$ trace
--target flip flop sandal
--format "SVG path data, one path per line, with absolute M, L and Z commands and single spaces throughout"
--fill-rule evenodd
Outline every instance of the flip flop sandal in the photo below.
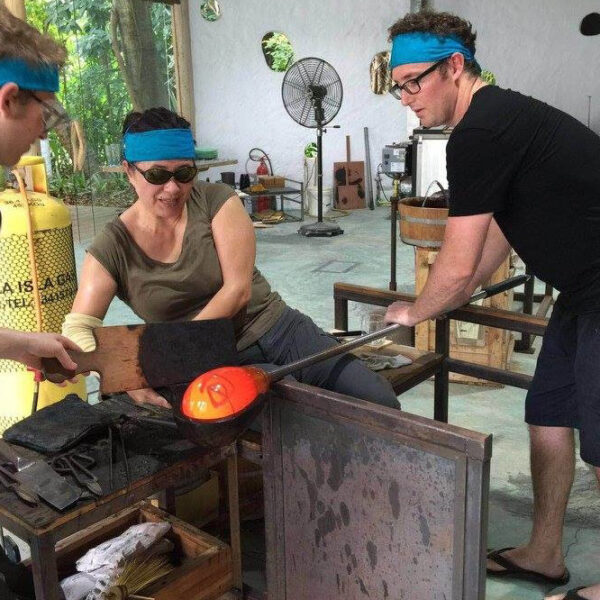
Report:
M 537 583 L 550 584 L 557 586 L 566 584 L 570 578 L 570 574 L 566 567 L 562 576 L 558 577 L 552 577 L 536 571 L 524 569 L 506 557 L 502 556 L 502 553 L 514 549 L 514 547 L 507 547 L 487 553 L 487 558 L 495 562 L 499 566 L 505 570 L 498 571 L 487 568 L 487 574 L 492 577 L 501 578 L 505 577 L 529 581 Z M 578 600 L 578 596 L 574 596 L 569 600 Z
M 569 590 L 564 598 L 564 600 L 587 600 L 580 595 L 579 596 L 578 591 L 583 589 L 587 586 L 582 586 Z

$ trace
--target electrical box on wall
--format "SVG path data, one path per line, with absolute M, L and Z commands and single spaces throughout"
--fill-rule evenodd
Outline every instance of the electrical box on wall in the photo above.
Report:
M 406 176 L 412 174 L 412 152 L 413 146 L 411 142 L 405 142 L 403 143 L 396 143 L 385 146 L 382 151 L 382 172 L 389 176 Z

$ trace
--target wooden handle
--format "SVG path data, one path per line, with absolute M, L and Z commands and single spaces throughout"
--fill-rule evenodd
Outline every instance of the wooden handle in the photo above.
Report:
M 96 351 L 86 352 L 71 350 L 66 350 L 73 361 L 77 364 L 77 368 L 73 371 L 65 369 L 59 361 L 55 358 L 42 358 L 42 372 L 45 379 L 54 383 L 61 383 L 68 379 L 72 378 L 78 374 L 91 371 L 99 370 Z
M 351 162 L 350 136 L 348 134 L 346 137 L 346 148 L 347 162 Z
M 42 371 L 46 379 L 54 383 L 60 383 L 78 374 L 93 371 L 100 373 L 101 377 L 101 389 L 102 393 L 108 393 L 148 387 L 146 380 L 141 372 L 138 359 L 139 349 L 139 340 L 141 333 L 147 327 L 142 325 L 132 326 L 114 326 L 94 328 L 93 332 L 96 342 L 96 349 L 90 352 L 67 350 L 68 354 L 77 365 L 76 369 L 72 371 L 66 370 L 56 358 L 42 358 Z

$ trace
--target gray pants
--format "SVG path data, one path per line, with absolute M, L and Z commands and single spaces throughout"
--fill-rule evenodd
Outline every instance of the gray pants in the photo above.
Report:
M 277 365 L 284 365 L 338 344 L 334 338 L 322 330 L 307 316 L 296 310 L 286 307 L 285 311 L 271 329 L 252 345 L 239 353 L 242 365 L 266 363 Z M 371 370 L 361 361 L 350 355 L 346 354 L 323 361 L 301 370 L 293 374 L 298 381 L 393 408 L 401 408 L 390 382 L 383 377 Z

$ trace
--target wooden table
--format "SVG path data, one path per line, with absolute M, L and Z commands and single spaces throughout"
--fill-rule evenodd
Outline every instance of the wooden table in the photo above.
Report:
M 242 590 L 237 469 L 237 455 L 236 444 L 208 451 L 195 447 L 189 447 L 180 453 L 174 452 L 172 460 L 163 461 L 157 469 L 156 463 L 148 468 L 149 472 L 144 474 L 139 468 L 137 477 L 133 474 L 130 484 L 118 488 L 95 500 L 80 501 L 75 507 L 62 513 L 51 508 L 43 502 L 37 507 L 29 507 L 8 491 L 0 488 L 0 524 L 30 544 L 36 600 L 59 600 L 62 596 L 59 585 L 55 548 L 58 541 L 95 523 L 153 494 L 193 483 L 205 469 L 222 461 L 227 461 L 227 476 L 234 586 Z M 104 489 L 108 489 L 106 482 L 100 479 Z

